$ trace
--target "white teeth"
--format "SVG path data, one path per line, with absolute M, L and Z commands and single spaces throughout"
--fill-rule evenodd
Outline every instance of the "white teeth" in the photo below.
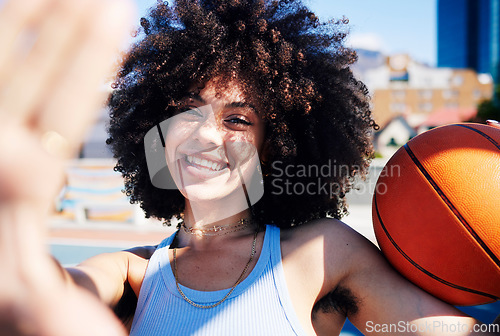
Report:
M 211 169 L 213 170 L 220 171 L 222 169 L 222 165 L 218 163 L 215 163 L 215 161 L 212 165 Z
M 223 169 L 223 165 L 219 163 L 209 160 L 199 158 L 199 157 L 187 155 L 186 158 L 187 162 L 196 164 L 208 170 L 217 171 L 219 171 Z

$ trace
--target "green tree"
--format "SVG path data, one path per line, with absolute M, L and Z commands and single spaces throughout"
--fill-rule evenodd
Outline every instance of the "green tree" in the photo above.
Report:
M 494 97 L 491 99 L 482 101 L 478 106 L 478 112 L 476 116 L 473 121 L 476 122 L 484 123 L 486 120 L 491 119 L 495 120 L 500 121 L 500 84 L 495 87 Z

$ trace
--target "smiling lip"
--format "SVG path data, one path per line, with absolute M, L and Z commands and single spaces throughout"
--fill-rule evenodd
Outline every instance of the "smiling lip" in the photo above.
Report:
M 194 167 L 200 170 L 208 172 L 219 172 L 229 167 L 227 163 L 222 161 L 217 161 L 206 158 L 208 157 L 203 157 L 192 155 L 185 155 L 185 162 L 189 165 Z

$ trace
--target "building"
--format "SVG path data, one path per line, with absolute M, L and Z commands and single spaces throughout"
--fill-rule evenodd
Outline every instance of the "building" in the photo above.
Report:
M 472 69 L 435 68 L 415 62 L 407 55 L 401 54 L 388 57 L 383 65 L 366 71 L 362 79 L 367 86 L 372 96 L 372 109 L 375 121 L 382 127 L 397 116 L 404 116 L 411 127 L 417 128 L 428 119 L 430 115 L 436 111 L 445 109 L 459 115 L 463 121 L 471 119 L 471 109 L 474 117 L 479 102 L 492 97 L 493 89 L 493 84 L 490 74 L 478 74 Z
M 387 158 L 391 157 L 400 147 L 417 135 L 415 129 L 410 126 L 405 118 L 401 116 L 399 116 L 392 119 L 379 130 L 374 136 L 374 141 L 373 141 L 376 152 L 381 156 Z
M 364 79 L 366 72 L 372 69 L 380 67 L 386 63 L 386 56 L 382 52 L 364 49 L 356 49 L 357 58 L 358 58 L 356 62 L 350 67 L 354 74 L 356 78 Z
M 490 73 L 497 85 L 500 81 L 499 72 L 500 44 L 500 0 L 438 0 L 437 14 L 438 18 L 437 26 L 438 30 L 437 35 L 438 67 L 472 69 L 479 73 Z

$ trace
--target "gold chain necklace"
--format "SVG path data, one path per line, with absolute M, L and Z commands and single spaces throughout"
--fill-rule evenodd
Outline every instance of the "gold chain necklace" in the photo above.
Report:
M 174 275 L 175 280 L 177 289 L 180 294 L 184 300 L 193 306 L 198 308 L 207 309 L 213 308 L 223 303 L 232 293 L 235 290 L 236 286 L 242 282 L 243 278 L 249 267 L 253 259 L 256 252 L 256 243 L 257 239 L 258 231 L 255 231 L 250 258 L 243 270 L 240 276 L 236 282 L 229 291 L 222 299 L 215 303 L 210 305 L 204 305 L 198 304 L 188 298 L 184 293 L 180 287 L 179 284 L 177 272 L 176 253 L 177 248 L 174 248 L 173 253 Z
M 185 233 L 202 236 L 213 236 L 222 235 L 243 230 L 249 226 L 252 221 L 246 218 L 238 220 L 238 222 L 230 224 L 218 226 L 209 227 L 205 228 L 197 228 L 187 227 L 184 222 L 181 223 L 181 227 Z

